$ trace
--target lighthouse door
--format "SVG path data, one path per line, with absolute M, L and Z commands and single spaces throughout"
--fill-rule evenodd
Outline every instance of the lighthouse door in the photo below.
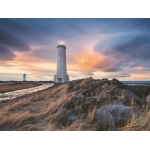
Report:
M 59 83 L 61 83 L 62 79 L 63 78 L 58 78 Z

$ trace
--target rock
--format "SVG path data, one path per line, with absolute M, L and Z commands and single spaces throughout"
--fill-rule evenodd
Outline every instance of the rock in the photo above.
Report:
M 86 96 L 86 94 L 90 91 L 88 90 L 84 90 L 82 93 L 82 95 Z
M 142 105 L 144 104 L 144 100 L 143 100 L 139 97 L 136 95 L 131 91 L 124 89 L 122 89 L 122 97 L 123 97 L 129 100 L 131 105 L 132 100 L 133 101 L 137 103 L 137 104 Z
M 117 86 L 119 88 L 126 88 L 126 85 L 125 85 L 121 82 L 118 80 L 114 78 L 114 79 L 111 80 L 110 83 Z
M 89 105 L 95 102 L 96 102 L 96 98 L 87 98 L 85 102 L 86 105 Z
M 89 105 L 83 104 L 81 105 L 84 111 L 88 112 Z
M 107 89 L 103 89 L 98 97 L 97 102 L 103 102 L 100 100 L 105 99 L 110 100 L 112 96 L 114 96 L 113 90 L 112 89 L 108 89 L 109 87 Z
M 90 97 L 91 96 L 90 91 L 87 93 L 86 92 L 86 97 Z
M 75 90 L 78 91 L 80 88 L 80 86 L 76 86 Z
M 84 98 L 85 96 L 80 93 L 78 96 L 80 98 Z
M 95 89 L 93 94 L 94 94 L 95 97 L 97 95 L 100 94 L 101 90 L 101 88 L 99 87 Z
M 108 83 L 104 83 L 106 84 L 102 85 L 102 88 L 105 89 L 108 85 Z
M 124 97 L 123 97 L 119 99 L 123 104 L 127 105 L 129 103 L 129 99 L 128 99 Z
M 128 86 L 128 89 L 135 93 L 136 95 L 142 98 L 150 94 L 150 86 L 136 85 L 134 86 Z
M 104 98 L 99 98 L 97 101 L 101 103 L 105 103 L 108 99 Z
M 80 103 L 84 103 L 84 102 L 86 98 L 86 97 L 80 93 L 78 96 L 80 100 Z
M 111 98 L 113 101 L 118 100 L 118 97 L 116 96 L 111 96 Z
M 79 117 L 77 113 L 73 111 L 70 111 L 66 113 L 59 121 L 59 122 L 65 126 L 69 126 L 77 120 L 79 119 Z
M 74 109 L 74 108 L 80 104 L 80 97 L 76 96 L 72 96 L 74 97 L 71 97 L 70 108 Z
M 111 104 L 105 105 L 97 109 L 95 113 L 95 120 L 97 125 L 97 129 L 100 130 L 116 130 L 117 128 L 117 127 L 125 125 L 128 121 L 130 121 L 133 115 L 135 115 L 137 118 L 137 114 L 134 111 L 132 107 L 126 106 L 120 103 L 115 103 Z
M 79 114 L 84 114 L 85 112 L 86 111 L 82 108 L 81 104 L 80 106 L 75 107 L 74 111 Z
M 82 104 L 82 108 L 87 112 L 89 109 L 90 107 L 91 109 L 95 106 L 96 102 L 96 98 L 87 98 L 84 104 Z

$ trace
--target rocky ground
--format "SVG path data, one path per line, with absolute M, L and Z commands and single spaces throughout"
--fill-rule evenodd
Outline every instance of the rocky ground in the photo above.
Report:
M 105 79 L 104 80 L 89 78 L 84 79 L 76 80 L 67 83 L 61 84 L 57 84 L 50 88 L 34 94 L 34 99 L 32 94 L 22 98 L 13 100 L 13 104 L 10 105 L 11 101 L 0 104 L 0 117 L 1 121 L 0 126 L 0 130 L 96 130 L 100 131 L 115 130 L 150 130 L 150 126 L 149 121 L 150 117 L 149 112 L 149 103 L 145 99 L 150 93 L 150 87 L 141 86 L 137 86 L 131 87 L 125 85 L 116 79 L 109 80 Z M 14 121 L 13 119 L 16 113 L 18 117 Z M 20 121 L 20 117 L 24 119 Z M 13 125 L 11 125 L 11 122 L 14 122 Z M 13 116 L 12 118 L 9 116 Z M 29 117 L 25 116 L 28 115 Z
M 75 96 L 71 97 L 71 100 L 67 107 L 68 109 L 72 109 L 74 113 L 74 120 L 77 120 L 84 112 L 86 117 L 89 111 L 95 110 L 94 119 L 94 120 L 96 124 L 96 130 L 117 130 L 117 128 L 123 126 L 128 123 L 134 118 L 135 120 L 140 114 L 140 110 L 142 110 L 146 105 L 145 97 L 149 94 L 150 90 L 150 87 L 139 86 L 135 86 L 131 87 L 125 85 L 116 79 L 110 80 L 110 81 L 106 79 L 104 80 L 97 80 L 90 78 L 86 79 L 73 81 L 69 83 L 68 92 L 76 92 Z

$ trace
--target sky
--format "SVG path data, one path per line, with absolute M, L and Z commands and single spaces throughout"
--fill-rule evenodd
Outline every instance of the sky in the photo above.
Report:
M 138 81 L 150 80 L 150 32 L 150 19 L 139 18 L 133 19 L 132 18 L 128 19 L 124 18 L 120 19 L 111 18 L 104 19 L 106 18 L 71 18 L 56 18 L 27 18 L 29 19 L 21 18 L 1 18 L 0 21 L 0 81 L 13 80 L 22 80 L 23 73 L 27 73 L 27 81 L 41 80 L 43 81 L 52 80 L 56 72 L 57 48 L 57 44 L 63 41 L 67 48 L 66 50 L 67 64 L 67 72 L 71 80 L 79 79 L 93 76 L 92 77 L 96 79 L 107 78 L 109 79 L 116 78 L 122 81 L 131 81 L 140 80 Z

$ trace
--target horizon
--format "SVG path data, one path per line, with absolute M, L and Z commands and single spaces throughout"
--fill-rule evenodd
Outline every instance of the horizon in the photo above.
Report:
M 67 72 L 71 80 L 86 78 L 91 76 L 95 79 L 99 79 L 106 78 L 111 79 L 115 78 L 121 81 L 150 81 L 150 75 L 149 61 L 150 53 L 150 19 L 115 19 L 111 18 L 103 19 L 96 19 L 92 18 L 88 19 L 62 19 L 57 18 L 49 19 L 23 19 L 19 18 L 15 19 L 0 19 L 0 70 L 0 81 L 9 81 L 11 80 L 22 81 L 22 74 L 26 72 L 28 81 L 48 81 L 53 80 L 56 70 L 57 45 L 62 40 L 66 47 Z

